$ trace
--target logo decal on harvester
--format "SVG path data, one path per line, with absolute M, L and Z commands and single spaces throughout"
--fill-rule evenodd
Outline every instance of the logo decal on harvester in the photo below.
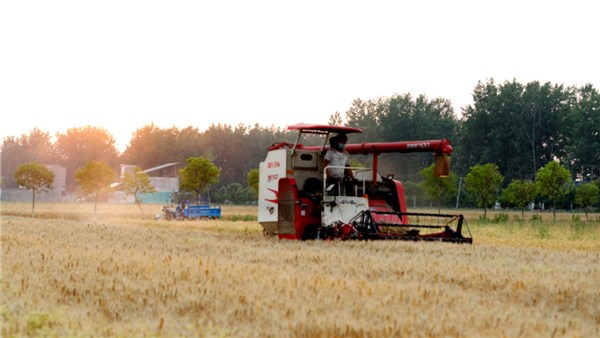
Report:
M 275 194 L 275 199 L 265 199 L 265 201 L 270 202 L 277 204 L 278 204 L 278 191 L 269 188 L 267 189 Z
M 339 204 L 357 205 L 355 204 L 357 204 L 355 200 L 347 200 L 341 199 L 343 200 L 339 200 L 335 201 Z
M 429 148 L 431 144 L 430 142 L 423 142 L 419 143 L 413 143 L 406 145 L 407 149 L 425 148 Z

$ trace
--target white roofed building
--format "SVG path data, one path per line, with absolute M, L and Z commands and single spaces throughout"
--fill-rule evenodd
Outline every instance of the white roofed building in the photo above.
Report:
M 170 203 L 173 195 L 179 191 L 179 162 L 172 162 L 143 170 L 149 177 L 150 184 L 155 188 L 156 192 L 152 193 L 142 193 L 138 194 L 138 198 L 144 203 Z M 110 202 L 119 203 L 135 202 L 133 196 L 126 196 L 123 191 L 116 191 L 111 195 Z M 131 165 L 121 164 L 121 177 L 123 177 L 124 173 L 133 169 L 136 165 Z M 119 182 L 114 184 L 115 189 L 118 189 Z

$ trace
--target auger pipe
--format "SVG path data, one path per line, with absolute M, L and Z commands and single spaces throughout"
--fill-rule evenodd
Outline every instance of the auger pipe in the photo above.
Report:
M 451 154 L 453 150 L 449 139 L 445 138 L 440 140 L 411 141 L 397 142 L 359 143 L 361 144 L 347 144 L 344 148 L 351 154 L 370 154 L 393 153 L 432 152 L 444 154 Z
M 348 151 L 351 154 L 365 154 L 398 153 L 429 152 L 432 152 L 446 154 L 451 154 L 453 150 L 449 139 L 445 138 L 440 140 L 409 141 L 397 142 L 380 142 L 370 143 L 346 144 L 344 149 Z M 304 149 L 316 150 L 320 150 L 321 146 L 309 146 Z
M 450 155 L 453 151 L 450 140 L 446 138 L 438 140 L 410 141 L 394 142 L 378 142 L 372 143 L 346 144 L 344 148 L 349 154 L 361 154 L 365 155 L 369 154 L 373 154 L 373 182 L 376 182 L 376 178 L 378 167 L 378 155 L 384 153 L 404 153 L 427 152 L 432 152 L 436 154 L 443 154 Z M 322 148 L 314 146 L 305 148 L 317 150 Z

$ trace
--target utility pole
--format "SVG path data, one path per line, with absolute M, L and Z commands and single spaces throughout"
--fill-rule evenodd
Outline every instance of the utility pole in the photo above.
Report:
M 461 190 L 463 177 L 460 177 L 459 181 L 459 185 L 457 193 L 456 202 L 456 207 L 454 208 L 458 209 L 459 205 L 460 193 Z

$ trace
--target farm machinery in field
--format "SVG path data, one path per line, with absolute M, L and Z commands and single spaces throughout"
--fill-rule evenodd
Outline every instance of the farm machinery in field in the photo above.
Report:
M 208 204 L 191 205 L 185 202 L 180 202 L 175 208 L 171 205 L 166 205 L 162 207 L 162 212 L 157 219 L 176 220 L 210 219 L 221 219 L 221 207 L 213 207 Z
M 260 163 L 259 186 L 258 219 L 265 235 L 288 239 L 304 240 L 313 239 L 351 239 L 374 240 L 386 239 L 424 241 L 438 241 L 460 243 L 472 243 L 472 236 L 463 215 L 454 215 L 407 212 L 403 184 L 392 177 L 383 177 L 378 174 L 378 156 L 384 153 L 432 152 L 434 156 L 434 174 L 439 177 L 448 176 L 452 149 L 449 139 L 420 141 L 346 144 L 344 149 L 350 154 L 372 154 L 372 168 L 358 167 L 343 167 L 352 170 L 353 180 L 344 182 L 332 182 L 327 179 L 327 172 L 335 167 L 325 164 L 324 157 L 328 149 L 327 142 L 332 133 L 342 134 L 359 133 L 361 129 L 341 126 L 300 124 L 289 126 L 288 130 L 298 130 L 298 136 L 295 143 L 280 142 L 271 146 L 264 161 Z M 307 134 L 320 135 L 324 140 L 322 145 L 307 146 L 299 142 Z M 465 228 L 469 235 L 462 235 Z

